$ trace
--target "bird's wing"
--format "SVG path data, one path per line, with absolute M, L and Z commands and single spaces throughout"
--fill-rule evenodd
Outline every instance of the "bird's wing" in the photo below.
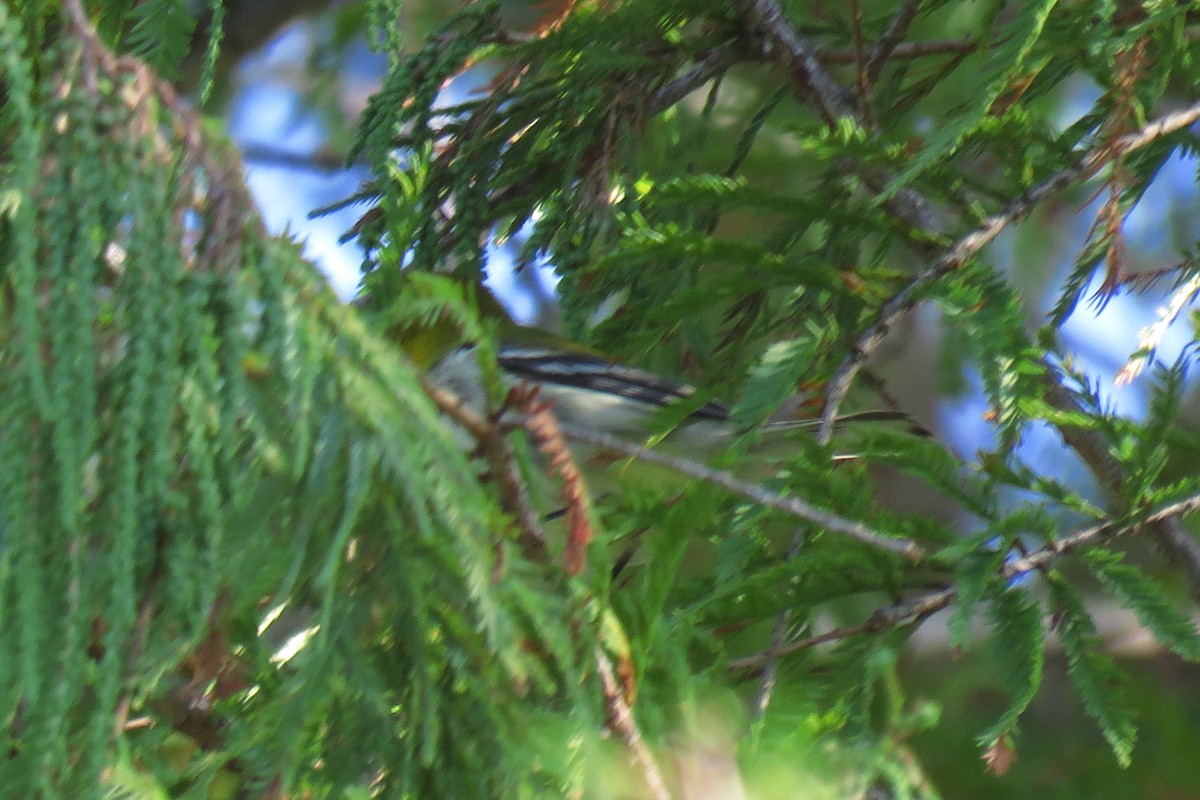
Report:
M 624 397 L 657 408 L 692 398 L 695 394 L 694 387 L 662 377 L 647 371 L 614 363 L 596 355 L 542 348 L 521 346 L 502 348 L 499 357 L 501 367 L 515 376 L 534 383 L 565 385 Z M 719 402 L 709 401 L 692 412 L 691 417 L 723 422 L 729 418 L 729 409 Z

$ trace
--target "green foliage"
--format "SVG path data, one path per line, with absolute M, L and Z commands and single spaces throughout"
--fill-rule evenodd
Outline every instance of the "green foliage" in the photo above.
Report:
M 1144 625 L 1154 633 L 1157 639 L 1181 656 L 1192 661 L 1200 660 L 1200 637 L 1191 619 L 1184 615 L 1170 600 L 1162 588 L 1134 566 L 1122 563 L 1120 554 L 1098 549 L 1088 552 L 1087 561 L 1099 579 L 1128 607 L 1135 612 Z
M 998 742 L 1015 734 L 1019 717 L 1031 703 L 1041 682 L 1045 656 L 1045 637 L 1039 604 L 1031 599 L 1023 589 L 1012 588 L 997 594 L 990 606 L 994 628 L 995 659 L 1011 703 L 993 726 L 979 736 L 978 740 L 982 748 L 994 747 Z
M 957 576 L 957 591 L 948 625 L 951 647 L 958 649 L 965 647 L 971 639 L 970 627 L 975 608 L 989 592 L 995 593 L 997 582 L 995 576 L 1002 561 L 1002 552 L 993 547 L 988 547 L 988 541 L 968 540 L 970 546 L 963 555 L 958 557 L 959 571 Z
M 1110 655 L 1102 652 L 1103 645 L 1079 595 L 1060 574 L 1051 574 L 1048 586 L 1056 620 L 1055 631 L 1067 654 L 1069 675 L 1087 711 L 1097 722 L 1122 768 L 1129 765 L 1137 733 L 1125 686 L 1127 682 Z
M 1022 428 L 1029 419 L 1024 407 L 1030 399 L 1038 397 L 1045 368 L 1041 362 L 1042 352 L 1032 345 L 1024 330 L 1025 309 L 1022 300 L 994 270 L 982 264 L 971 264 L 958 271 L 947 283 L 942 302 L 946 303 L 949 330 L 959 336 L 964 349 L 969 348 L 981 373 L 985 392 L 996 416 L 997 432 L 1004 449 L 1009 450 L 1016 445 Z
M 508 3 L 466 3 L 406 53 L 395 0 L 373 0 L 358 17 L 391 66 L 364 115 L 350 156 L 370 163 L 374 181 L 348 202 L 374 201 L 357 226 L 369 298 L 342 306 L 288 243 L 265 235 L 234 168 L 238 158 L 162 83 L 193 49 L 201 5 L 171 2 L 97 4 L 92 21 L 73 3 L 0 9 L 0 632 L 1 786 L 20 797 L 257 795 L 451 798 L 641 796 L 660 767 L 677 793 L 694 751 L 708 754 L 759 796 L 794 796 L 794 785 L 833 795 L 938 796 L 910 739 L 939 727 L 937 708 L 908 696 L 910 638 L 948 607 L 949 650 L 975 653 L 977 615 L 991 625 L 982 684 L 999 683 L 1004 697 L 975 728 L 994 772 L 1024 745 L 1048 675 L 1047 636 L 1056 631 L 1071 683 L 1122 766 L 1132 763 L 1134 703 L 1087 603 L 1111 595 L 1178 656 L 1200 661 L 1200 642 L 1183 597 L 1138 546 L 1198 505 L 1200 441 L 1178 421 L 1188 406 L 1187 358 L 1155 371 L 1145 421 L 1118 414 L 1099 379 L 1074 363 L 1058 331 L 1103 267 L 1106 293 L 1127 286 L 1120 220 L 1171 157 L 1188 147 L 1184 131 L 1131 147 L 1123 138 L 1190 93 L 1196 21 L 1178 4 L 860 3 L 851 11 L 820 4 L 643 0 L 568 3 L 525 31 L 510 28 Z M 466 453 L 421 384 L 412 331 L 437 327 L 477 344 L 494 422 L 507 406 L 483 296 L 471 293 L 492 247 L 513 240 L 522 265 L 548 258 L 558 272 L 566 328 L 604 351 L 727 396 L 744 437 L 711 464 L 752 482 L 753 492 L 701 481 L 670 493 L 618 464 L 580 575 L 565 575 L 557 557 L 571 531 L 553 512 L 562 485 L 518 429 L 496 434 L 517 451 L 512 472 L 533 501 L 514 501 L 490 454 Z M 958 454 L 951 432 L 889 422 L 765 443 L 759 426 L 799 412 L 893 405 L 883 340 L 925 303 L 957 386 L 978 375 L 994 440 Z M 1098 173 L 1108 210 L 1048 303 L 1028 295 L 982 246 L 1045 203 L 1085 199 Z M 207 3 L 200 101 L 211 91 L 225 26 L 224 5 Z M 1084 75 L 1100 92 L 1074 123 L 1063 122 L 1055 104 Z M 1074 469 L 1058 469 L 1026 444 L 1047 431 L 1079 457 Z M 791 498 L 835 519 L 819 525 L 778 509 Z M 545 518 L 546 541 L 531 549 L 520 514 Z M 690 409 L 675 407 L 659 420 L 680 423 Z
M 129 35 L 129 43 L 131 50 L 166 77 L 177 77 L 176 70 L 190 49 L 190 41 L 196 21 L 191 12 L 191 5 L 185 0 L 152 0 L 134 4 L 130 11 L 130 20 L 132 24 Z
M 980 25 L 980 44 L 999 43 L 989 54 L 987 66 L 981 77 L 982 88 L 970 100 L 970 105 L 957 111 L 952 123 L 944 127 L 928 140 L 917 158 L 895 177 L 889 187 L 877 198 L 878 203 L 887 200 L 934 164 L 952 156 L 963 147 L 964 141 L 979 129 L 985 117 L 1003 92 L 1031 72 L 1036 73 L 1046 66 L 1047 56 L 1039 52 L 1045 44 L 1043 37 L 1049 17 L 1058 0 L 1044 0 L 1039 3 L 1022 4 L 1018 12 L 1004 28 L 993 31 L 994 17 Z M 999 11 L 1003 5 L 994 2 L 988 16 Z
M 4 229 L 0 464 L 7 466 L 0 487 L 0 636 L 9 655 L 0 669 L 0 710 L 9 750 L 0 770 L 5 792 L 25 797 L 97 796 L 119 749 L 155 751 L 168 745 L 159 733 L 122 725 L 133 717 L 180 729 L 206 755 L 181 773 L 158 773 L 164 795 L 196 790 L 214 780 L 325 793 L 379 771 L 380 792 L 462 797 L 509 794 L 534 781 L 519 764 L 540 749 L 524 704 L 530 697 L 570 697 L 577 680 L 575 632 L 591 624 L 549 591 L 556 578 L 522 558 L 489 494 L 418 385 L 415 370 L 334 298 L 290 244 L 266 238 L 237 178 L 216 169 L 229 145 L 207 137 L 158 85 L 97 56 L 99 44 L 82 34 L 47 53 L 28 54 L 17 22 L 4 15 L 0 24 L 9 107 L 5 134 L 21 157 L 7 173 Z M 282 641 L 298 636 L 288 659 L 279 654 Z

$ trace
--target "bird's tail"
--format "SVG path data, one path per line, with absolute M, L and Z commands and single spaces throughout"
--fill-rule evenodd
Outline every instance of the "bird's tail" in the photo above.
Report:
M 835 429 L 838 430 L 864 423 L 905 423 L 909 432 L 915 435 L 926 436 L 932 435 L 930 431 L 922 426 L 910 415 L 901 411 L 879 409 L 852 413 L 840 416 L 835 421 Z M 768 422 L 764 428 L 765 432 L 816 431 L 821 425 L 821 419 L 786 419 Z

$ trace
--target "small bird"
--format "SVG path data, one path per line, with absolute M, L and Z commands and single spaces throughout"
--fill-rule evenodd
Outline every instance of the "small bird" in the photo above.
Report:
M 676 403 L 696 402 L 696 388 L 645 370 L 618 363 L 571 344 L 521 344 L 502 340 L 496 358 L 506 381 L 513 385 L 523 383 L 538 387 L 541 398 L 550 401 L 557 419 L 578 428 L 603 432 L 637 444 L 658 433 L 651 425 L 658 412 Z M 707 400 L 694 409 L 663 439 L 675 452 L 700 458 L 722 451 L 747 430 L 736 425 L 727 406 L 715 400 Z M 464 344 L 444 356 L 430 369 L 430 376 L 463 399 L 468 405 L 481 410 L 485 403 L 481 371 L 474 345 Z M 821 422 L 814 419 L 784 419 L 763 424 L 764 441 L 786 433 L 815 430 Z M 862 422 L 908 421 L 906 413 L 894 411 L 867 411 L 839 417 L 838 426 Z
M 524 384 L 537 387 L 541 399 L 551 402 L 556 419 L 573 428 L 607 434 L 635 445 L 649 441 L 675 455 L 705 461 L 725 452 L 749 430 L 733 419 L 730 409 L 719 401 L 701 399 L 695 387 L 646 370 L 621 364 L 577 343 L 516 323 L 486 286 L 472 286 L 473 304 L 480 317 L 495 321 L 499 339 L 495 357 L 503 379 L 510 388 Z M 486 406 L 484 382 L 476 345 L 460 326 L 451 323 L 451 315 L 423 314 L 389 328 L 388 333 L 433 380 L 454 393 L 469 406 L 482 414 Z M 819 420 L 790 418 L 764 422 L 759 442 L 750 449 L 755 453 L 777 455 L 795 432 L 816 430 Z M 462 298 L 462 282 L 457 279 L 412 274 L 411 289 L 423 296 Z M 904 412 L 882 410 L 851 414 L 838 418 L 838 427 L 867 422 L 912 422 Z M 681 403 L 694 406 L 664 435 L 664 410 Z

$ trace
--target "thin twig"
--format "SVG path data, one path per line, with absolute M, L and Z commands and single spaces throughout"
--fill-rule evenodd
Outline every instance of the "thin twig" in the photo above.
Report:
M 1112 147 L 1100 152 L 1089 153 L 1073 166 L 1065 168 L 1012 202 L 1001 212 L 985 219 L 977 229 L 959 239 L 929 267 L 920 273 L 882 307 L 873 324 L 859 337 L 850 354 L 836 370 L 827 387 L 818 440 L 825 443 L 831 439 L 837 414 L 858 372 L 872 353 L 878 348 L 897 321 L 917 305 L 924 290 L 928 285 L 961 267 L 1008 226 L 1024 218 L 1041 202 L 1079 179 L 1087 176 L 1112 158 Z M 1200 102 L 1161 117 L 1134 134 L 1120 138 L 1114 147 L 1125 153 L 1138 149 L 1163 136 L 1190 125 L 1200 119 Z
M 861 130 L 870 130 L 870 124 L 848 99 L 853 95 L 834 81 L 820 63 L 817 49 L 806 41 L 791 25 L 780 5 L 774 0 L 737 0 L 746 24 L 759 41 L 759 47 L 765 57 L 775 56 L 791 78 L 801 97 L 811 96 L 816 103 L 818 112 L 830 127 L 834 127 L 840 118 L 850 118 Z M 933 218 L 925 198 L 906 186 L 885 202 L 887 210 L 910 226 L 920 229 L 932 229 Z M 847 160 L 846 165 L 850 171 L 858 173 L 865 185 L 877 192 L 886 182 L 870 174 L 861 174 L 861 166 Z
M 1144 293 L 1149 291 L 1166 278 L 1173 275 L 1178 275 L 1183 272 L 1193 270 L 1197 267 L 1197 257 L 1188 257 L 1168 266 L 1127 274 L 1122 278 L 1121 287 L 1136 293 Z
M 901 41 L 907 33 L 920 8 L 922 0 L 906 0 L 892 17 L 887 28 L 876 44 L 866 61 L 865 71 L 868 84 L 874 85 L 879 76 L 890 57 L 894 56 Z
M 863 633 L 879 633 L 897 626 L 922 619 L 948 606 L 957 593 L 956 587 L 948 587 L 922 594 L 910 601 L 877 610 L 864 622 L 858 625 L 839 628 L 781 645 L 770 651 L 751 655 L 728 662 L 727 671 L 731 673 L 749 673 L 770 668 L 781 657 L 805 650 L 826 643 L 839 641 Z
M 761 40 L 764 55 L 775 55 L 791 77 L 813 96 L 820 114 L 828 124 L 833 125 L 839 118 L 850 117 L 862 126 L 860 115 L 846 100 L 843 89 L 830 78 L 819 62 L 814 49 L 792 27 L 783 10 L 775 0 L 738 0 L 737 5 L 741 7 L 744 18 Z
M 696 62 L 691 69 L 656 91 L 650 98 L 646 105 L 648 116 L 653 116 L 669 108 L 737 63 L 745 59 L 747 54 L 738 42 L 731 42 L 716 47 Z
M 1012 578 L 1044 566 L 1063 554 L 1103 538 L 1133 532 L 1143 527 L 1174 520 L 1200 510 L 1200 493 L 1165 506 L 1141 519 L 1118 526 L 1117 522 L 1112 520 L 1075 531 L 1065 537 L 1056 540 L 1030 555 L 1006 563 L 1002 573 L 1004 578 Z
M 254 165 L 285 169 L 315 172 L 329 175 L 352 172 L 369 166 L 364 162 L 358 162 L 347 165 L 345 157 L 324 148 L 311 153 L 292 152 L 264 144 L 247 144 L 242 149 L 243 160 Z
M 766 651 L 730 661 L 726 670 L 734 674 L 770 669 L 779 658 L 819 645 L 840 640 L 863 633 L 880 633 L 900 625 L 918 621 L 948 606 L 959 593 L 955 585 L 923 593 L 908 601 L 875 611 L 864 623 L 837 629 L 778 646 Z M 1193 496 L 1168 505 L 1142 519 L 1121 525 L 1112 520 L 1077 530 L 1048 544 L 1031 554 L 1006 562 L 1000 571 L 1000 578 L 1007 580 L 1044 567 L 1065 554 L 1103 539 L 1134 532 L 1145 527 L 1178 522 L 1178 518 L 1200 510 L 1200 495 Z
M 489 421 L 463 399 L 426 376 L 421 377 L 422 388 L 440 410 L 465 430 L 478 445 L 499 488 L 504 509 L 513 516 L 520 531 L 520 541 L 527 555 L 540 558 L 545 556 L 547 538 L 542 527 L 540 516 L 534 507 L 526 486 L 517 468 L 515 459 L 503 430 Z
M 560 422 L 562 433 L 569 439 L 590 444 L 641 461 L 666 467 L 676 472 L 710 483 L 747 498 L 760 505 L 776 509 L 808 521 L 829 532 L 846 536 L 874 548 L 898 555 L 914 562 L 922 560 L 926 554 L 922 547 L 910 539 L 885 535 L 858 521 L 847 519 L 817 507 L 799 498 L 781 495 L 754 483 L 740 479 L 727 471 L 714 469 L 695 461 L 667 455 L 604 433 Z
M 625 743 L 635 764 L 640 768 L 647 785 L 655 800 L 671 800 L 672 796 L 661 770 L 642 737 L 631 709 L 625 699 L 608 656 L 598 646 L 595 650 L 595 658 L 604 696 L 607 713 L 607 727 Z
M 776 682 L 779 660 L 784 650 L 784 641 L 791 623 L 791 609 L 786 609 L 776 617 L 770 648 L 765 655 L 765 660 L 761 674 L 759 688 L 754 709 L 754 718 L 762 718 L 771 700 Z M 789 561 L 795 558 L 803 545 L 804 537 L 802 532 L 795 532 L 785 559 Z
M 738 63 L 751 60 L 751 53 L 738 41 L 722 43 L 696 61 L 690 69 L 656 91 L 647 102 L 648 115 L 655 115 L 676 104 L 693 92 Z M 892 60 L 913 60 L 931 56 L 962 53 L 977 48 L 977 43 L 971 39 L 961 38 L 895 43 L 889 55 Z M 856 61 L 856 52 L 850 48 L 838 48 L 813 45 L 811 49 L 814 56 L 820 63 L 837 64 L 850 64 Z
M 934 55 L 957 54 L 971 51 L 977 48 L 977 43 L 970 39 L 961 38 L 956 39 L 932 40 L 900 43 L 896 45 L 890 55 L 890 60 L 912 60 Z M 855 55 L 853 50 L 846 48 L 829 48 L 817 46 L 815 52 L 818 59 L 824 63 L 854 63 Z
M 852 43 L 855 55 L 855 91 L 859 110 L 866 125 L 873 130 L 876 126 L 870 96 L 870 82 L 867 76 L 866 67 L 866 55 L 864 48 L 862 9 L 859 0 L 851 0 L 852 34 Z

